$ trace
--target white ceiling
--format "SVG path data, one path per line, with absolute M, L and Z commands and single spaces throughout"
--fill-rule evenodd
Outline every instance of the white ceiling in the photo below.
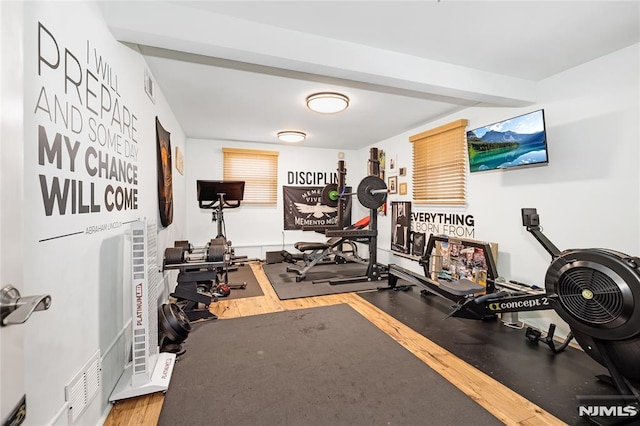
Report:
M 433 1 L 252 1 L 108 2 L 101 5 L 111 31 L 118 40 L 134 45 L 143 54 L 157 86 L 162 90 L 187 137 L 245 142 L 279 143 L 274 135 L 281 130 L 302 130 L 309 135 L 303 146 L 345 149 L 359 149 L 472 105 L 525 107 L 536 102 L 535 82 L 640 41 L 640 1 Z M 337 115 L 321 115 L 305 109 L 304 98 L 317 91 L 342 91 L 352 100 L 349 109 Z

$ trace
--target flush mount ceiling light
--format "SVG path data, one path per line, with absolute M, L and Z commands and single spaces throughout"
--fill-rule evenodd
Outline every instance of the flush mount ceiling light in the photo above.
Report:
M 303 141 L 306 137 L 306 133 L 299 131 L 293 131 L 290 130 L 286 131 L 281 131 L 277 133 L 278 139 L 284 142 L 289 142 L 294 143 Z
M 306 102 L 309 109 L 316 112 L 328 114 L 331 113 L 336 113 L 342 111 L 348 107 L 349 103 L 349 98 L 343 94 L 331 92 L 322 92 L 313 94 L 307 97 Z

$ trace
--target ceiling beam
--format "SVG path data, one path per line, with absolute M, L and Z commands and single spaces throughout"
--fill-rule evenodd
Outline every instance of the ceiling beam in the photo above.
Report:
M 376 90 L 450 102 L 460 105 L 482 104 L 507 107 L 521 107 L 535 103 L 535 82 L 440 62 L 409 55 L 248 21 L 165 2 L 104 2 L 101 6 L 108 26 L 117 40 L 163 50 L 189 54 L 192 61 L 205 61 L 209 58 L 225 61 L 226 66 L 253 66 L 253 72 L 289 73 L 297 78 L 335 79 Z

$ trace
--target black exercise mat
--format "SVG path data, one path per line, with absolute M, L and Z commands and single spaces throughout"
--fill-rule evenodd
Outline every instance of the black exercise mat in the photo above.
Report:
M 379 425 L 448 425 L 459 424 L 488 425 L 502 423 L 346 304 L 201 323 L 194 327 L 186 342 L 186 353 L 178 358 L 159 418 L 159 425 Z
M 482 321 L 450 317 L 444 319 L 451 311 L 452 302 L 434 295 L 424 297 L 419 294 L 419 289 L 415 286 L 412 291 L 404 292 L 387 291 L 363 293 L 359 296 L 442 347 L 567 423 L 573 425 L 585 425 L 589 423 L 578 416 L 578 396 L 616 394 L 615 390 L 594 378 L 599 374 L 606 374 L 606 369 L 590 358 L 586 353 L 571 347 L 554 356 L 550 348 L 542 343 L 535 345 L 525 339 L 525 329 L 515 329 L 505 326 L 499 321 Z
M 355 283 L 332 285 L 327 282 L 319 282 L 314 284 L 313 281 L 362 276 L 366 276 L 367 266 L 358 263 L 336 264 L 324 264 L 315 266 L 307 272 L 305 280 L 296 283 L 296 273 L 286 271 L 287 267 L 295 266 L 289 263 L 263 264 L 264 270 L 280 300 L 284 300 L 350 292 L 365 291 L 387 286 L 387 280 L 371 281 L 365 280 Z
M 231 289 L 231 293 L 227 296 L 218 300 L 246 298 L 247 297 L 261 296 L 264 294 L 256 278 L 250 265 L 242 265 L 236 270 L 229 272 L 228 277 L 229 284 L 239 284 L 246 283 L 246 288 L 242 289 Z

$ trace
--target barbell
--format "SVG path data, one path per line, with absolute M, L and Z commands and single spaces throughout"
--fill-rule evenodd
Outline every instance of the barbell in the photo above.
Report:
M 364 178 L 359 184 L 356 192 L 344 193 L 344 188 L 340 191 L 337 184 L 329 184 L 324 187 L 321 195 L 322 203 L 331 207 L 337 207 L 339 199 L 348 196 L 357 195 L 359 203 L 368 209 L 377 209 L 385 203 L 388 191 L 387 187 L 383 179 L 372 175 Z

